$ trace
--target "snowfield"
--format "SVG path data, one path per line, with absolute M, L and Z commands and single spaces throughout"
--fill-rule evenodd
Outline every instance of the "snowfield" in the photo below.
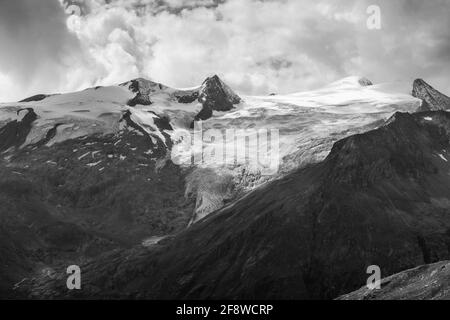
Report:
M 362 86 L 357 77 L 350 77 L 337 82 L 325 88 L 314 91 L 275 96 L 243 96 L 244 102 L 233 111 L 226 113 L 216 113 L 215 117 L 203 124 L 203 129 L 256 129 L 279 130 L 280 141 L 279 158 L 283 172 L 298 166 L 299 161 L 305 164 L 312 161 L 319 161 L 326 157 L 333 143 L 343 137 L 375 128 L 397 111 L 408 112 L 414 112 L 421 104 L 420 100 L 406 94 L 405 85 L 396 83 L 373 86 Z M 205 166 L 215 166 L 211 163 Z M 250 150 L 251 154 L 257 150 Z M 397 93 L 392 87 L 399 90 Z
M 242 100 L 233 110 L 224 112 L 214 111 L 212 118 L 202 122 L 203 132 L 213 129 L 217 131 L 235 130 L 237 142 L 246 140 L 238 134 L 249 135 L 244 130 L 276 130 L 279 134 L 279 146 L 269 157 L 280 164 L 276 175 L 265 176 L 245 163 L 220 163 L 213 157 L 203 157 L 201 163 L 191 164 L 188 159 L 203 151 L 190 144 L 177 147 L 180 141 L 177 131 L 192 132 L 191 123 L 202 108 L 201 102 L 180 103 L 175 97 L 180 94 L 191 95 L 202 88 L 198 87 L 187 89 L 176 89 L 150 82 L 145 82 L 150 105 L 129 106 L 128 102 L 136 96 L 136 90 L 132 89 L 131 82 L 116 86 L 92 88 L 79 92 L 50 96 L 40 101 L 0 104 L 0 127 L 11 121 L 20 121 L 28 108 L 32 108 L 37 115 L 24 146 L 43 140 L 52 128 L 57 130 L 47 145 L 53 145 L 70 139 L 99 134 L 119 134 L 126 126 L 123 120 L 125 114 L 155 141 L 160 140 L 169 148 L 165 137 L 172 137 L 172 159 L 184 159 L 183 166 L 195 168 L 186 181 L 187 193 L 197 193 L 197 215 L 194 222 L 225 204 L 230 195 L 230 189 L 240 188 L 242 192 L 247 192 L 267 181 L 278 177 L 300 166 L 323 160 L 328 154 L 334 142 L 347 136 L 377 128 L 397 111 L 414 112 L 420 107 L 421 101 L 409 95 L 411 88 L 401 83 L 390 83 L 371 85 L 365 79 L 350 77 L 318 90 L 283 95 L 265 96 L 241 96 Z M 215 139 L 206 142 L 206 147 L 213 150 L 221 149 L 231 152 L 235 149 L 234 141 Z M 161 129 L 154 123 L 157 117 L 164 117 L 168 119 L 173 130 Z M 252 155 L 269 150 L 267 144 L 249 146 L 247 152 Z M 101 165 L 94 161 L 91 166 Z

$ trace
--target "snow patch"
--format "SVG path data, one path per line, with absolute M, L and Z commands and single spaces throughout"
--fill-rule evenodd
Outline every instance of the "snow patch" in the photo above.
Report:
M 77 159 L 80 160 L 81 160 L 88 156 L 91 152 L 88 152 L 84 154 Z
M 448 162 L 448 161 L 444 156 L 443 154 L 438 154 L 439 157 L 446 162 Z
M 87 164 L 88 167 L 93 167 L 97 166 L 101 163 L 103 162 L 101 161 L 97 161 L 99 162 L 91 163 Z

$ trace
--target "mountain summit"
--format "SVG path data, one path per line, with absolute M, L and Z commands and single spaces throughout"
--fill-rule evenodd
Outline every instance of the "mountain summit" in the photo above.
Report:
M 139 105 L 148 106 L 154 103 L 153 98 L 163 95 L 168 100 L 172 100 L 182 104 L 190 104 L 197 101 L 202 105 L 202 109 L 195 117 L 194 121 L 204 121 L 210 119 L 213 115 L 214 111 L 226 112 L 232 110 L 234 106 L 242 101 L 240 97 L 226 84 L 216 75 L 206 79 L 201 86 L 191 89 L 176 89 L 151 81 L 141 78 L 135 79 L 120 86 L 126 86 L 136 95 L 128 101 L 127 105 L 131 107 L 135 107 Z
M 200 113 L 196 116 L 195 120 L 206 120 L 212 117 L 214 111 L 219 111 L 223 112 L 232 110 L 237 103 L 238 105 L 241 101 L 241 98 L 227 85 L 216 75 L 213 76 L 206 79 L 201 87 L 199 95 L 199 102 L 203 104 L 203 108 Z
M 233 105 L 237 104 L 241 102 L 241 98 L 227 85 L 216 75 L 206 79 L 203 84 L 201 89 L 200 100 L 209 106 L 216 111 L 228 111 L 232 109 Z
M 450 109 L 450 98 L 436 90 L 422 79 L 416 79 L 414 82 L 412 95 L 417 98 L 422 100 L 422 105 L 418 111 L 429 111 L 446 110 Z

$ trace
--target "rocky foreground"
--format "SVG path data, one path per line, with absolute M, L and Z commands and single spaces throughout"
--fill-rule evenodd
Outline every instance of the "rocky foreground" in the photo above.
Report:
M 450 260 L 433 264 L 421 266 L 416 268 L 399 273 L 382 280 L 381 290 L 370 290 L 365 287 L 355 292 L 342 296 L 337 300 L 450 300 Z

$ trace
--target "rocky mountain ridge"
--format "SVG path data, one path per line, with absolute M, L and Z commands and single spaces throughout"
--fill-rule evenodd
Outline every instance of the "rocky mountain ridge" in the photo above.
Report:
M 429 111 L 446 110 L 450 109 L 450 98 L 436 90 L 422 79 L 418 79 L 414 81 L 412 95 L 417 98 L 422 100 L 422 105 L 418 111 Z

